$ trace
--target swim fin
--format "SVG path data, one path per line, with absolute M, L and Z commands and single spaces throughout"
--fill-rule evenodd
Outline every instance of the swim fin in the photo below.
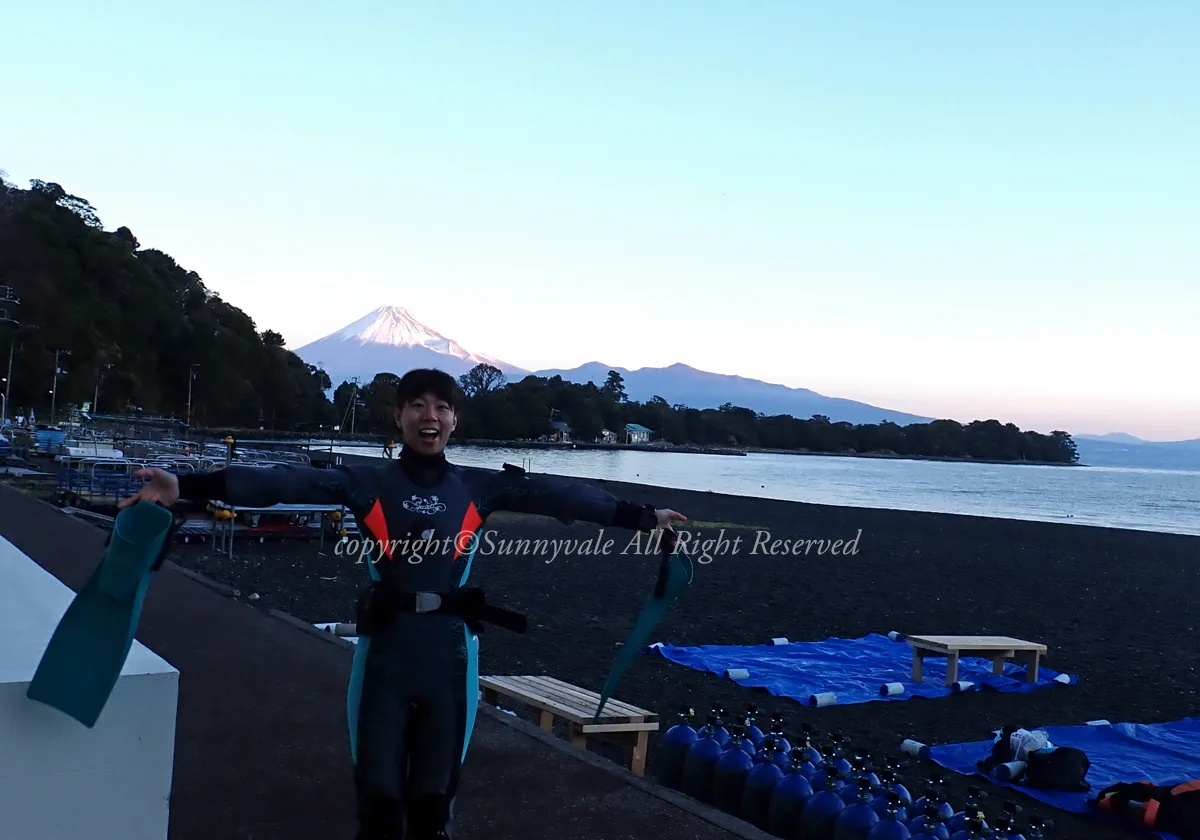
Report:
M 647 598 L 635 625 L 625 641 L 606 679 L 593 720 L 598 720 L 606 702 L 613 694 L 621 678 L 631 665 L 648 640 L 654 627 L 665 614 L 671 605 L 692 582 L 694 570 L 692 559 L 681 549 L 677 547 L 677 535 L 672 531 L 663 531 L 663 554 L 654 590 Z
M 93 728 L 116 684 L 132 646 L 152 573 L 162 565 L 177 527 L 172 513 L 162 505 L 140 502 L 118 513 L 101 561 L 66 610 L 50 640 L 27 691 L 27 697 L 63 711 L 89 728 Z

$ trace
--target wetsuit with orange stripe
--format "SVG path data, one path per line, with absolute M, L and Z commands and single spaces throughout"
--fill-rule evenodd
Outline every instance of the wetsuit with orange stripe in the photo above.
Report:
M 180 476 L 181 497 L 196 500 L 213 499 L 249 506 L 280 504 L 343 504 L 353 512 L 366 541 L 366 566 L 373 581 L 359 601 L 359 638 L 348 696 L 350 736 L 359 800 L 360 840 L 449 837 L 451 809 L 474 722 L 478 693 L 478 623 L 481 592 L 466 587 L 482 526 L 492 512 L 505 511 L 547 515 L 566 523 L 579 520 L 601 525 L 649 531 L 656 527 L 654 508 L 621 501 L 594 485 L 529 474 L 513 467 L 498 471 L 452 465 L 441 455 L 424 457 L 404 448 L 398 459 L 375 465 L 330 468 L 233 466 L 205 474 Z

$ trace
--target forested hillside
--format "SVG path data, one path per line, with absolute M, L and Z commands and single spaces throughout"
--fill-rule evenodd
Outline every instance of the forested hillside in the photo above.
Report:
M 340 383 L 332 402 L 325 396 L 332 384 L 325 374 L 286 349 L 279 333 L 259 328 L 248 315 L 206 288 L 200 277 L 160 251 L 142 247 L 128 227 L 106 232 L 93 206 L 56 184 L 36 181 L 23 190 L 0 178 L 0 376 L 5 372 L 10 348 L 14 349 L 9 417 L 33 409 L 40 419 L 49 419 L 57 350 L 60 371 L 55 402 L 58 413 L 98 397 L 99 411 L 187 417 L 189 377 L 193 372 L 190 417 L 193 427 L 249 429 L 310 434 L 342 424 L 342 433 L 392 435 L 396 373 L 382 372 L 364 386 Z M 1075 444 L 1066 433 L 1037 434 L 994 420 L 962 425 L 951 420 L 912 425 L 852 425 L 818 417 L 763 416 L 734 405 L 700 411 L 656 397 L 644 403 L 627 400 L 619 373 L 613 372 L 602 386 L 534 376 L 507 383 L 499 370 L 482 364 L 459 380 L 466 397 L 457 439 L 531 440 L 555 432 L 555 422 L 568 424 L 573 441 L 593 441 L 607 428 L 623 440 L 626 423 L 651 428 L 654 441 L 702 445 L 1075 463 Z
M 723 446 L 839 453 L 870 453 L 1070 464 L 1077 462 L 1076 445 L 1067 433 L 1058 431 L 1044 435 L 995 420 L 977 421 L 964 425 L 950 419 L 903 426 L 891 423 L 854 425 L 820 416 L 803 419 L 786 416 L 762 416 L 746 408 L 729 405 L 702 410 L 671 404 L 659 396 L 643 403 L 627 400 L 620 373 L 611 371 L 604 385 L 570 383 L 557 376 L 550 378 L 530 376 L 509 383 L 497 368 L 481 364 L 459 379 L 466 400 L 456 438 L 506 440 L 533 439 L 556 432 L 553 422 L 567 423 L 573 441 L 595 441 L 606 428 L 623 439 L 627 422 L 653 429 L 653 440 L 679 445 Z M 397 376 L 381 373 L 362 389 L 344 382 L 334 396 L 340 414 L 344 414 L 357 390 L 356 430 L 388 433 Z
M 56 406 L 60 418 L 65 407 L 94 399 L 98 382 L 100 412 L 136 411 L 186 417 L 189 373 L 193 372 L 192 423 L 309 428 L 335 422 L 333 406 L 325 395 L 329 379 L 284 348 L 280 334 L 258 329 L 251 318 L 206 288 L 200 277 L 157 249 L 141 247 L 134 233 L 125 227 L 106 233 L 96 212 L 86 200 L 68 194 L 57 184 L 33 181 L 30 190 L 0 183 L 0 287 L 7 286 L 19 303 L 0 302 L 9 322 L 0 325 L 0 376 L 6 371 L 11 339 L 15 335 L 10 415 L 33 408 L 39 417 L 49 419 L 56 350 L 60 353 Z

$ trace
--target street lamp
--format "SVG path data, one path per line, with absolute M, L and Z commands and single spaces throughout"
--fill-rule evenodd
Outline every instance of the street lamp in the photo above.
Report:
M 50 422 L 54 425 L 56 418 L 56 403 L 57 379 L 60 372 L 65 373 L 65 371 L 60 371 L 59 362 L 60 355 L 71 355 L 71 350 L 55 350 L 55 366 L 53 385 L 51 393 L 52 397 L 52 401 Z
M 192 384 L 196 376 L 195 372 L 200 366 L 197 362 L 189 365 L 188 389 L 187 406 L 185 424 L 190 430 L 190 424 L 192 408 Z
M 98 395 L 101 381 L 103 376 L 103 372 L 112 368 L 115 365 L 111 363 L 106 363 L 98 366 L 94 397 L 92 403 L 91 412 L 94 416 L 97 412 L 98 400 Z

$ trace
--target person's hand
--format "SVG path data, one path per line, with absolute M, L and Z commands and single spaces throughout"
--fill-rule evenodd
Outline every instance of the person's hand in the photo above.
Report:
M 678 512 L 668 509 L 656 509 L 655 514 L 657 518 L 657 527 L 663 530 L 673 531 L 674 529 L 670 524 L 675 521 L 686 521 L 686 517 Z
M 135 471 L 134 476 L 150 479 L 134 496 L 123 499 L 118 503 L 118 508 L 124 509 L 138 502 L 160 503 L 168 508 L 179 500 L 179 485 L 177 476 L 164 470 L 156 468 L 149 468 Z

